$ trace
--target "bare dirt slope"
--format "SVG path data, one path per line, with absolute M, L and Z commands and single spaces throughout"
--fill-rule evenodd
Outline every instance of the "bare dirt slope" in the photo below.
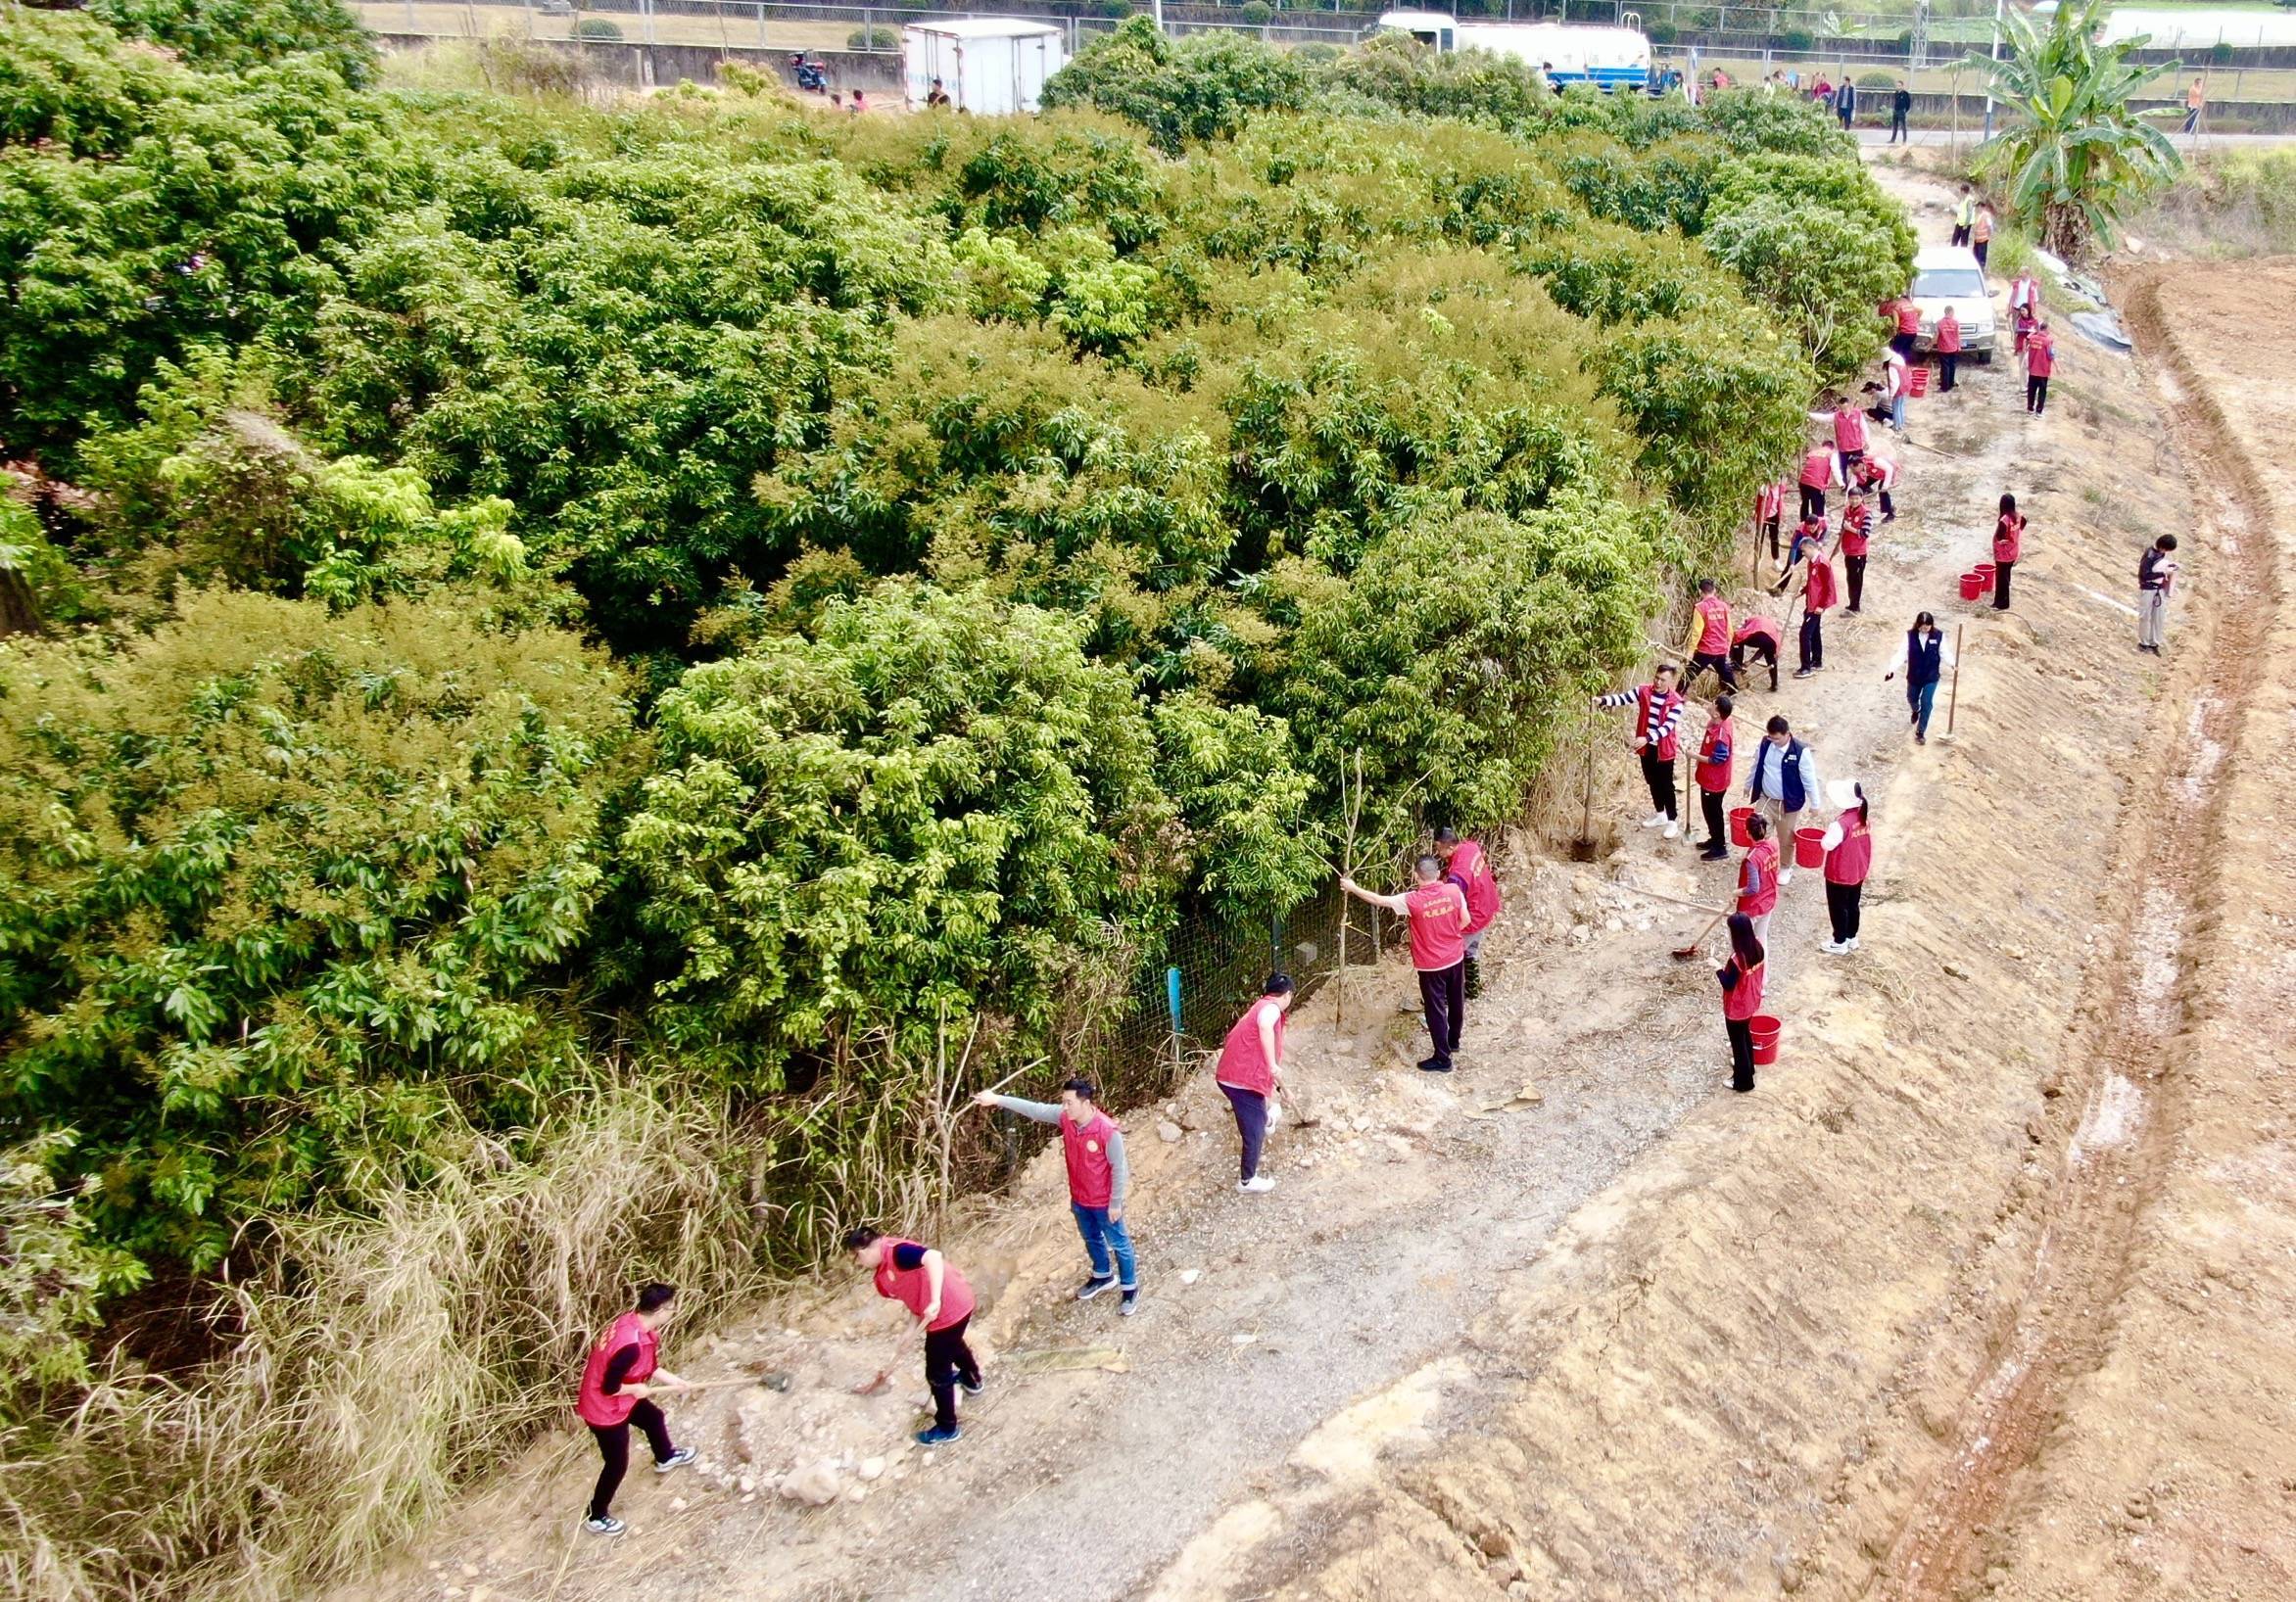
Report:
M 1355 981 L 1344 1030 L 1320 996 L 1292 1036 L 1322 1121 L 1276 1138 L 1273 1196 L 1236 1198 L 1225 1111 L 1201 1082 L 1168 1108 L 1183 1138 L 1161 1141 L 1159 1108 L 1131 1113 L 1145 1301 L 1139 1318 L 1063 1300 L 1081 1265 L 1053 1164 L 1041 1162 L 1012 1198 L 973 1207 L 940 1241 L 984 1290 L 991 1392 L 969 1408 L 966 1440 L 933 1460 L 904 1444 L 921 1389 L 906 1351 L 894 1394 L 861 1401 L 844 1389 L 880 1367 L 892 1325 L 846 1286 L 673 1334 L 671 1361 L 693 1376 L 785 1369 L 790 1389 L 714 1391 L 674 1410 L 707 1470 L 625 1488 L 629 1535 L 599 1543 L 576 1529 L 594 1459 L 572 1435 L 539 1445 L 394 1572 L 345 1593 L 381 1598 L 1131 1597 L 1854 1594 L 1883 1578 L 1926 1510 L 1952 1564 L 1966 1559 L 1959 1510 L 1939 1500 L 1975 1397 L 2007 1350 L 2085 1117 L 2111 1115 L 2101 1039 L 2128 990 L 2155 836 L 2132 828 L 2174 780 L 2213 796 L 2230 769 L 2191 767 L 2186 706 L 2204 642 L 2188 631 L 2166 668 L 2134 653 L 2126 593 L 2138 545 L 2181 518 L 2181 473 L 2150 393 L 2126 359 L 2073 348 L 2050 418 L 2025 420 L 2005 367 L 1980 372 L 1951 400 L 1917 402 L 1898 520 L 1878 539 L 1864 618 L 1835 618 L 1825 674 L 1743 698 L 1742 729 L 1781 709 L 1817 743 L 1828 773 L 1865 778 L 1882 839 L 1861 953 L 1826 959 L 1817 875 L 1799 875 L 1773 931 L 1788 1056 L 1753 1097 L 1730 1097 L 1710 969 L 1666 959 L 1697 920 L 1620 889 L 1620 882 L 1719 899 L 1730 872 L 1632 828 L 1610 862 L 1579 870 L 1513 853 L 1491 998 L 1472 1010 L 1461 1073 L 1426 1082 L 1400 969 Z M 1883 667 L 1917 606 L 1969 626 L 1957 735 L 1915 750 Z M 2003 488 L 2035 513 L 2015 613 L 2002 620 L 1953 599 L 1952 576 L 1978 556 Z M 792 1472 L 838 1497 L 814 1508 L 776 1493 Z M 2218 555 L 2201 542 L 2186 568 L 2204 607 Z M 1902 177 L 1929 232 L 1942 230 L 1937 192 Z M 1625 813 L 1623 751 L 1605 756 L 1606 805 Z

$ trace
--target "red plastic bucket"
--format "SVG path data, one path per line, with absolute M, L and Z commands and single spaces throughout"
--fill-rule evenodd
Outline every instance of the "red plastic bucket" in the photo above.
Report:
M 1917 398 L 1925 396 L 1928 390 L 1931 369 L 1924 364 L 1912 367 L 1908 392 L 1910 397 Z
M 1984 562 L 1974 566 L 1971 571 L 1980 577 L 1986 591 L 1990 591 L 1996 583 L 1997 573 L 1996 563 Z
M 1742 847 L 1751 846 L 1752 840 L 1747 825 L 1754 812 L 1752 807 L 1732 808 L 1728 813 L 1730 838 L 1733 844 Z
M 1822 865 L 1824 858 L 1823 842 L 1825 830 L 1815 826 L 1805 826 L 1794 829 L 1795 865 L 1800 868 L 1815 868 Z
M 1782 1027 L 1781 1019 L 1769 1014 L 1757 1014 L 1748 1020 L 1753 1061 L 1756 1066 L 1774 1064 L 1778 1057 Z
M 1960 588 L 1961 598 L 1966 601 L 1977 601 L 1983 596 L 1988 587 L 1985 577 L 1976 572 L 1968 572 L 1961 575 Z

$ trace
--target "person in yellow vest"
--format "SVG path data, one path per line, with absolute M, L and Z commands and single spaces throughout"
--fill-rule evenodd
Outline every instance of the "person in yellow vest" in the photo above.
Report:
M 2189 135 L 2196 131 L 2205 107 L 2206 96 L 2203 79 L 2196 77 L 2188 88 L 2185 98 L 2186 116 L 2181 131 Z

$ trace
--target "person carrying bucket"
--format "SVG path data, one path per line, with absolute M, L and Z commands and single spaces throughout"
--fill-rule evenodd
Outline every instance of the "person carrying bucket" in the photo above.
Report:
M 1340 881 L 1345 892 L 1408 919 L 1411 960 L 1418 976 L 1424 1013 L 1433 1042 L 1433 1055 L 1416 1064 L 1422 1072 L 1453 1072 L 1453 1054 L 1460 1049 L 1466 1001 L 1464 993 L 1464 933 L 1472 918 L 1465 898 L 1458 885 L 1442 877 L 1440 861 L 1430 853 L 1417 858 L 1415 887 L 1405 895 L 1381 895 L 1364 889 L 1344 873 Z
M 1297 990 L 1294 980 L 1283 972 L 1273 972 L 1267 979 L 1261 997 L 1248 1008 L 1227 1033 L 1215 1071 L 1216 1083 L 1230 1104 L 1239 1132 L 1240 1165 L 1239 1194 L 1263 1194 L 1273 1189 L 1275 1181 L 1257 1172 L 1269 1121 L 1269 1111 L 1283 1085 L 1285 1019 Z
M 2028 520 L 2020 513 L 2014 494 L 2004 494 L 2000 498 L 1996 527 L 1992 539 L 1992 550 L 1994 566 L 1994 610 L 2009 611 L 2012 569 L 2021 556 L 2022 539 Z
M 1910 710 L 1912 730 L 1917 744 L 1926 744 L 1926 733 L 1933 712 L 1937 690 L 1944 670 L 1952 668 L 1955 658 L 1937 627 L 1934 614 L 1926 610 L 1919 613 L 1884 682 L 1893 680 L 1900 669 L 1907 674 L 1906 692 Z
M 1753 1021 L 1760 1013 L 1765 983 L 1765 946 L 1757 935 L 1752 920 L 1743 914 L 1731 914 L 1727 923 L 1731 952 L 1715 975 L 1722 991 L 1723 1013 L 1732 1060 L 1732 1090 L 1739 1094 L 1755 1089 Z
M 1859 784 L 1849 780 L 1835 780 L 1829 787 L 1829 800 L 1841 811 L 1822 838 L 1827 901 L 1833 938 L 1821 945 L 1825 953 L 1840 955 L 1858 950 L 1862 889 L 1871 866 L 1870 807 Z
M 1815 752 L 1792 734 L 1790 723 L 1784 716 L 1773 716 L 1767 723 L 1765 739 L 1754 747 L 1747 797 L 1769 823 L 1772 834 L 1782 842 L 1790 839 L 1805 809 L 1823 793 Z M 1790 883 L 1794 870 L 1790 864 L 1781 871 L 1780 884 Z
M 1735 911 L 1749 920 L 1756 935 L 1766 947 L 1770 921 L 1777 903 L 1781 878 L 1780 848 L 1771 835 L 1769 821 L 1758 814 L 1746 821 L 1749 844 L 1741 863 Z
M 1732 720 L 1734 697 L 1727 692 L 1717 697 L 1701 739 L 1695 767 L 1695 778 L 1708 834 L 1699 855 L 1707 861 L 1724 861 L 1728 855 L 1723 803 L 1733 776 L 1735 736 Z

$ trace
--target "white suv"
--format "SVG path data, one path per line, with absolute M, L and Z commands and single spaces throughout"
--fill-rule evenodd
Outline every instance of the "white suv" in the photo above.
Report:
M 1953 246 L 1928 246 L 1917 252 L 1910 295 L 1921 314 L 1916 350 L 1932 350 L 1938 318 L 1949 305 L 1961 325 L 1962 353 L 1983 361 L 1990 360 L 1996 338 L 1994 305 L 1983 270 L 1971 249 Z

